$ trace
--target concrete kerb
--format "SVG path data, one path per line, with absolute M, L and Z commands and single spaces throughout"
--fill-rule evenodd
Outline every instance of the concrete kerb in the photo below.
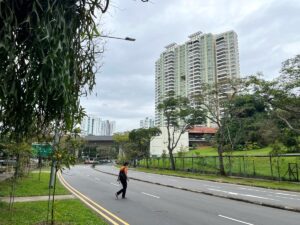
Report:
M 240 198 L 230 196 L 226 195 L 219 194 L 203 191 L 195 190 L 186 188 L 178 187 L 172 185 L 168 185 L 156 182 L 153 182 L 131 177 L 130 179 L 147 183 L 154 184 L 166 187 L 174 188 L 175 189 L 187 191 L 211 196 L 223 198 L 237 201 L 254 204 L 263 206 L 268 207 L 284 210 L 300 213 L 300 208 L 290 207 L 287 206 L 274 204 L 261 202 L 257 201 Z M 102 173 L 117 176 L 119 175 L 113 174 L 115 173 L 105 172 L 100 170 L 96 168 L 93 168 L 93 169 Z

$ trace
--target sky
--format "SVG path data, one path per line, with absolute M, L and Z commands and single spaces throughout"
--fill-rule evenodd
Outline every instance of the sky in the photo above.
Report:
M 101 16 L 99 29 L 105 34 L 120 37 L 132 37 L 137 40 L 133 42 L 111 39 L 105 39 L 105 51 L 98 61 L 102 66 L 96 75 L 96 84 L 92 94 L 81 99 L 81 103 L 87 114 L 94 115 L 103 119 L 116 121 L 116 131 L 121 132 L 139 128 L 139 122 L 146 117 L 154 118 L 155 78 L 154 64 L 167 45 L 174 42 L 181 44 L 188 40 L 188 35 L 200 31 L 215 34 L 230 30 L 234 30 L 238 34 L 241 77 L 261 72 L 264 74 L 264 78 L 271 79 L 279 75 L 280 68 L 283 61 L 300 53 L 300 0 L 151 0 L 147 3 L 143 3 L 139 0 L 111 0 L 108 12 Z

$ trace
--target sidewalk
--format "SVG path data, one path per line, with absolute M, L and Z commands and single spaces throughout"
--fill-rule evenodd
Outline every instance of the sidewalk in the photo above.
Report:
M 49 197 L 50 196 L 31 196 L 29 197 L 16 197 L 14 198 L 14 202 L 26 202 L 43 201 L 48 201 Z M 55 198 L 55 200 L 74 199 L 75 199 L 75 196 L 73 195 L 56 195 Z M 9 203 L 10 201 L 10 197 L 0 197 L 0 201 L 8 202 Z
M 13 176 L 13 173 L 0 173 L 0 182 L 5 180 Z
M 130 170 L 129 175 L 130 179 L 163 186 L 182 190 L 197 193 L 235 200 L 269 207 L 292 211 L 296 212 L 300 212 L 300 192 L 295 192 L 285 191 L 263 188 L 225 183 L 220 183 L 211 181 L 199 180 L 188 178 L 184 178 L 172 176 L 155 174 L 141 172 Z M 113 175 L 118 175 L 118 169 L 112 166 L 96 166 L 95 170 L 108 174 Z M 300 183 L 299 188 L 300 190 Z

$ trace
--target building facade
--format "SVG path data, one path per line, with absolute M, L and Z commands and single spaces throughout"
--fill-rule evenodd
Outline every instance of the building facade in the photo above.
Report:
M 147 117 L 143 120 L 140 120 L 140 128 L 145 128 L 145 129 L 149 128 L 154 127 L 154 119 Z
M 115 121 L 103 120 L 101 118 L 91 115 L 89 115 L 84 117 L 80 126 L 81 130 L 81 134 L 84 136 L 88 135 L 101 136 L 112 136 L 112 135 L 115 131 L 116 127 L 116 123 Z
M 237 34 L 233 31 L 228 31 L 223 33 L 214 35 L 215 34 L 198 32 L 190 35 L 188 40 L 184 44 L 180 45 L 173 43 L 165 47 L 165 51 L 161 53 L 160 57 L 155 63 L 155 126 L 163 126 L 164 119 L 162 114 L 157 110 L 157 106 L 164 100 L 168 93 L 173 92 L 175 96 L 179 96 L 191 98 L 191 96 L 201 93 L 201 84 L 207 83 L 212 84 L 218 83 L 224 90 L 229 89 L 227 80 L 240 77 L 238 42 Z

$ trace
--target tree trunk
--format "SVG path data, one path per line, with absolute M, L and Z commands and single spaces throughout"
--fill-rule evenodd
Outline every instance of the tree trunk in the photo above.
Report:
M 55 204 L 54 206 L 55 202 L 55 199 L 56 185 L 57 172 L 58 170 L 59 169 L 55 168 L 54 184 L 53 188 L 52 203 L 51 218 L 51 225 L 54 225 L 54 218 Z
M 220 144 L 218 146 L 218 151 L 219 163 L 219 167 L 220 173 L 222 176 L 226 176 L 224 165 L 223 158 L 223 146 L 224 145 Z
M 168 149 L 169 151 L 170 160 L 171 164 L 171 169 L 174 170 L 176 169 L 176 167 L 174 159 L 172 152 L 172 150 Z
M 10 197 L 9 209 L 12 210 L 14 204 L 15 192 L 17 180 L 19 176 L 20 164 L 20 155 L 21 154 L 17 153 L 16 158 L 16 165 L 14 174 L 12 179 L 12 183 Z

